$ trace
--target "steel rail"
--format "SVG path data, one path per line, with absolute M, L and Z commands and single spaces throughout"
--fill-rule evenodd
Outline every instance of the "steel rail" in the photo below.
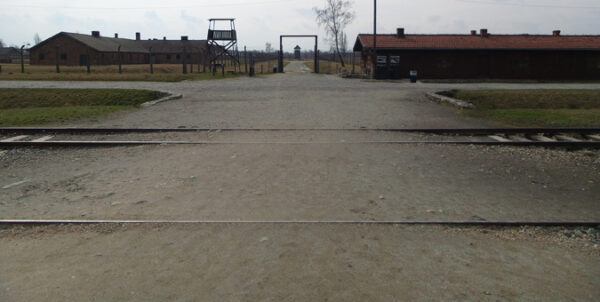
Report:
M 186 132 L 258 132 L 262 131 L 267 132 L 296 131 L 340 131 L 363 132 L 373 131 L 388 132 L 416 132 L 432 134 L 480 135 L 494 134 L 498 133 L 513 134 L 534 134 L 543 133 L 547 134 L 566 133 L 572 133 L 589 134 L 600 133 L 600 128 L 79 128 L 71 127 L 61 128 L 17 127 L 5 127 L 0 129 L 0 134 L 46 134 L 50 133 L 61 134 L 68 134 L 131 133 Z
M 346 220 L 240 220 L 101 220 L 103 219 L 96 220 L 42 219 L 0 219 L 0 225 L 44 225 L 67 224 L 77 224 L 81 225 L 92 224 L 273 224 L 277 225 L 290 224 L 323 225 L 321 224 L 342 225 L 429 225 L 452 226 L 510 226 L 514 227 L 519 226 L 566 226 L 570 227 L 585 226 L 600 226 L 600 221 L 398 221 L 394 220 L 380 221 Z
M 315 145 L 319 144 L 324 145 L 356 145 L 365 144 L 396 145 L 472 145 L 495 146 L 527 146 L 550 147 L 566 147 L 589 148 L 600 148 L 600 141 L 579 141 L 575 142 L 567 141 L 553 141 L 549 142 L 543 141 L 512 141 L 508 142 L 494 141 L 367 141 L 345 142 L 317 142 L 313 141 L 301 142 L 276 142 L 272 141 L 258 142 L 209 141 L 9 141 L 7 142 L 0 142 L 0 147 L 103 147 L 126 146 L 157 145 L 262 145 Z

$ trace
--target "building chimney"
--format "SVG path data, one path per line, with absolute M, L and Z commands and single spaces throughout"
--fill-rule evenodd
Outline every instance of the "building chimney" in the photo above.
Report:
M 480 32 L 481 37 L 484 38 L 488 37 L 488 30 L 486 29 L 481 29 Z
M 554 30 L 553 32 L 553 36 L 557 37 L 561 35 L 561 31 L 559 30 Z
M 188 36 L 181 36 L 181 40 L 184 41 L 188 41 Z
M 137 41 L 141 40 L 141 33 L 140 32 L 136 32 L 136 39 Z
M 116 38 L 120 38 L 119 37 L 118 33 L 115 33 L 114 37 Z
M 403 28 L 397 28 L 397 37 L 400 38 L 404 38 L 405 36 L 405 29 Z
M 477 35 L 477 31 L 475 30 L 471 30 L 470 32 L 472 36 L 476 36 Z
M 100 32 L 98 31 L 92 31 L 92 37 L 94 37 L 99 38 L 100 36 Z

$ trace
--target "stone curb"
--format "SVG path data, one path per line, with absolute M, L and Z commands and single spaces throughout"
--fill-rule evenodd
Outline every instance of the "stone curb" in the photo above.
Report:
M 141 107 L 147 107 L 155 105 L 159 103 L 160 103 L 172 100 L 180 99 L 184 96 L 181 94 L 173 94 L 169 92 L 161 91 L 159 92 L 165 93 L 168 95 L 164 97 L 157 100 L 146 102 L 141 104 Z
M 445 96 L 437 94 L 438 93 L 426 93 L 426 96 L 430 99 L 439 103 L 444 102 L 448 103 L 454 106 L 458 107 L 462 109 L 473 109 L 476 107 L 471 103 Z

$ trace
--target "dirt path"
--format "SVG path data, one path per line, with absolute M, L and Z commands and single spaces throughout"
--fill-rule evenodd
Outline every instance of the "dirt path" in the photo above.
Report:
M 313 71 L 303 62 L 296 61 L 292 61 L 287 65 L 285 66 L 285 70 L 283 70 L 287 73 L 309 73 Z

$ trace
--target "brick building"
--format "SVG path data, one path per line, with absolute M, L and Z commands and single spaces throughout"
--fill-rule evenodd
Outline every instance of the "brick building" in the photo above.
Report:
M 600 36 L 587 36 L 561 35 L 560 31 L 554 31 L 552 35 L 501 35 L 491 34 L 484 28 L 478 33 L 473 30 L 470 34 L 436 35 L 405 35 L 404 28 L 399 28 L 396 34 L 377 35 L 377 65 L 375 71 L 375 79 L 391 79 L 408 78 L 411 70 L 417 71 L 419 78 L 432 79 L 469 79 L 476 78 L 499 79 L 600 79 Z M 362 68 L 369 73 L 373 70 L 373 34 L 359 34 L 354 47 L 354 52 L 360 52 Z
M 205 61 L 207 45 L 206 40 L 188 40 L 186 36 L 179 40 L 168 40 L 164 38 L 160 40 L 141 40 L 141 33 L 136 33 L 136 40 L 119 38 L 117 33 L 114 37 L 102 37 L 98 31 L 93 31 L 91 35 L 61 32 L 31 48 L 30 55 L 32 65 L 55 65 L 58 59 L 60 65 L 66 65 L 75 66 L 88 64 L 88 59 L 91 65 L 117 65 L 120 59 L 122 64 L 150 64 L 151 57 L 155 64 L 178 63 L 183 63 L 185 55 L 186 63 L 192 63 L 197 64 Z
M 20 62 L 21 54 L 20 55 L 20 50 L 14 47 L 0 47 L 0 63 L 9 63 Z M 24 54 L 25 56 L 28 54 Z

